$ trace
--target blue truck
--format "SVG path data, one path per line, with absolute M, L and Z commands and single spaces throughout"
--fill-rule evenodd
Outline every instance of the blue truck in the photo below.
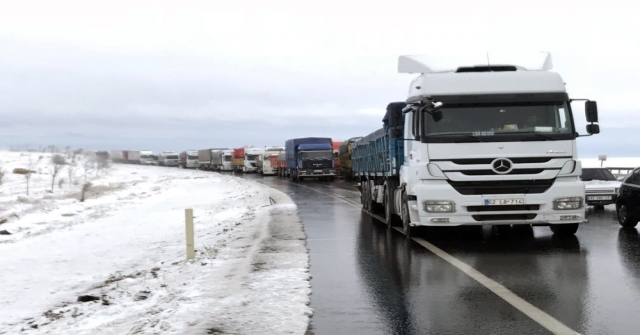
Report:
M 303 179 L 316 178 L 323 180 L 335 180 L 335 172 L 332 138 L 324 138 L 310 137 L 306 138 L 289 139 L 285 143 L 285 152 L 287 173 L 293 181 L 302 181 Z
M 408 105 L 403 102 L 393 102 L 388 104 L 386 113 L 383 119 L 383 127 L 355 142 L 352 147 L 353 175 L 358 179 L 362 197 L 363 209 L 373 214 L 384 214 L 388 224 L 393 225 L 398 225 L 402 222 L 399 213 L 402 205 L 396 193 L 400 188 L 400 170 L 404 162 L 404 140 L 402 135 L 404 131 L 404 120 L 403 109 Z

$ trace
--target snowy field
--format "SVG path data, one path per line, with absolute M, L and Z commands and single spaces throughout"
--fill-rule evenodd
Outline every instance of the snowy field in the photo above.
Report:
M 305 334 L 312 311 L 308 305 L 310 292 L 306 238 L 294 204 L 285 194 L 253 182 L 213 173 L 156 167 L 117 165 L 105 170 L 88 169 L 87 178 L 92 184 L 84 202 L 80 202 L 80 190 L 84 182 L 83 159 L 79 159 L 74 172 L 78 181 L 74 184 L 65 167 L 57 177 L 68 180 L 59 186 L 57 180 L 51 193 L 51 154 L 0 152 L 0 167 L 5 173 L 0 190 L 0 229 L 9 235 L 0 235 L 0 334 Z M 184 208 L 194 209 L 196 261 L 186 261 Z M 27 197 L 25 176 L 11 173 L 15 167 L 27 167 L 30 158 L 33 164 L 30 191 Z M 96 301 L 79 302 L 78 297 L 85 296 Z

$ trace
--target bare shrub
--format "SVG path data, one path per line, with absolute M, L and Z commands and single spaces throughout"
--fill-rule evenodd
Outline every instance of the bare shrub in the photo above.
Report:
M 3 180 L 5 173 L 5 172 L 0 166 L 0 185 L 2 185 Z
M 15 174 L 19 174 L 24 175 L 29 173 L 29 170 L 24 168 L 14 168 L 13 173 Z
M 52 156 L 51 163 L 52 165 L 50 170 L 51 172 L 52 177 L 51 190 L 52 192 L 54 190 L 55 180 L 57 176 L 62 169 L 66 164 L 66 160 L 65 157 L 59 154 L 56 154 Z

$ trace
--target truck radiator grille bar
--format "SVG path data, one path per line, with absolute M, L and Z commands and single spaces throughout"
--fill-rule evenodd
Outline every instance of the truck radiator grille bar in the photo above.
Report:
M 467 206 L 467 212 L 485 212 L 506 211 L 532 211 L 539 210 L 540 205 L 498 205 L 494 206 Z
M 520 157 L 516 158 L 504 157 L 509 159 L 515 164 L 543 163 L 549 162 L 551 159 L 558 158 L 566 158 L 564 157 Z M 466 159 L 454 159 L 450 160 L 452 163 L 460 165 L 468 165 L 487 164 L 491 164 L 495 159 L 500 157 L 493 158 L 488 158 Z M 433 161 L 438 161 L 437 159 Z
M 328 168 L 332 168 L 332 161 L 330 160 L 312 160 L 308 161 L 303 161 L 302 166 L 302 168 L 309 169 L 317 169 Z
M 490 170 L 465 170 L 461 171 L 456 171 L 454 172 L 459 172 L 465 175 L 473 176 L 476 175 L 497 175 L 494 171 Z M 516 175 L 533 174 L 537 174 L 541 173 L 545 170 L 543 169 L 515 169 L 510 172 L 506 175 Z M 452 172 L 450 171 L 444 171 L 447 172 Z
M 487 215 L 472 215 L 472 218 L 477 221 L 500 221 L 505 220 L 503 221 L 510 220 L 531 220 L 536 218 L 537 214 L 489 214 Z
M 499 181 L 463 181 L 465 182 L 448 180 L 447 182 L 459 193 L 463 195 L 503 194 L 537 194 L 546 192 L 553 184 L 555 179 L 550 179 L 546 180 L 517 180 L 513 181 L 509 180 Z

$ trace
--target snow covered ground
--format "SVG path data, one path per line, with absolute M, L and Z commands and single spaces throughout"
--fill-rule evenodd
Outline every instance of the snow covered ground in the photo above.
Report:
M 51 188 L 50 155 L 39 153 L 0 152 L 0 168 L 6 172 L 0 190 L 0 223 L 0 231 L 5 230 L 12 235 L 0 235 L 0 334 L 228 334 L 304 334 L 310 319 L 308 257 L 303 229 L 294 204 L 285 194 L 253 182 L 213 173 L 156 167 L 115 165 L 107 171 L 88 171 L 92 185 L 85 202 L 78 201 L 85 174 L 80 167 L 76 172 L 82 180 L 78 185 L 67 183 L 59 188 L 56 181 L 53 193 L 46 191 Z M 184 208 L 194 209 L 196 261 L 186 261 Z M 34 162 L 30 194 L 27 198 L 24 176 L 10 173 L 16 167 L 26 167 L 30 157 Z M 96 297 L 96 301 L 78 302 L 80 295 Z M 66 178 L 66 170 L 59 175 Z

